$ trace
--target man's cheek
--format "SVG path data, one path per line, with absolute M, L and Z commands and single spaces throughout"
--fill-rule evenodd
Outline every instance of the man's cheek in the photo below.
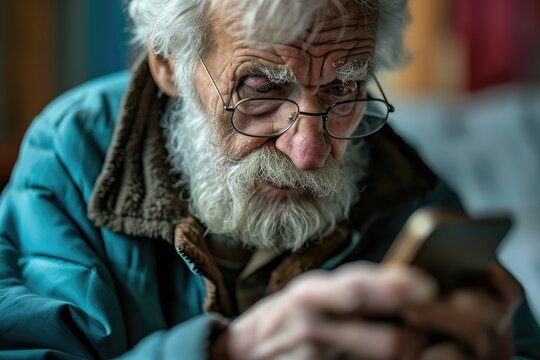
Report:
M 249 137 L 235 132 L 229 135 L 224 143 L 224 154 L 229 158 L 233 160 L 242 160 L 253 152 L 259 149 L 263 146 L 274 146 L 272 140 L 265 138 L 261 138 Z
M 348 143 L 346 140 L 331 139 L 331 147 L 332 145 L 331 156 L 335 159 L 339 161 L 341 161 L 345 153 Z

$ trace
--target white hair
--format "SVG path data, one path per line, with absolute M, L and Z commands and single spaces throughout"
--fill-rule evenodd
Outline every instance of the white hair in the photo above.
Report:
M 247 42 L 256 42 L 262 40 L 272 42 L 295 38 L 304 32 L 313 22 L 321 17 L 325 6 L 332 4 L 339 9 L 344 9 L 339 0 L 182 0 L 129 0 L 129 14 L 133 22 L 134 40 L 145 47 L 150 44 L 155 52 L 169 59 L 177 61 L 177 81 L 183 86 L 190 83 L 197 56 L 204 54 L 213 39 L 208 22 L 208 13 L 217 6 L 226 2 L 230 11 L 241 10 L 243 14 L 242 24 Z M 403 42 L 403 30 L 409 19 L 406 0 L 352 0 L 361 6 L 378 12 L 378 27 L 373 67 L 390 69 L 402 63 L 405 57 Z
M 372 69 L 372 63 L 371 59 L 366 58 L 362 60 L 350 61 L 346 62 L 344 66 L 341 67 L 336 70 L 336 76 L 338 80 L 345 81 L 351 81 L 366 80 L 370 77 Z

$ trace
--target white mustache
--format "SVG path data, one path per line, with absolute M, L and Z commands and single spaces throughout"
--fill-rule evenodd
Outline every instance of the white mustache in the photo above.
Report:
M 229 166 L 231 170 L 227 178 L 227 183 L 238 189 L 238 183 L 245 184 L 243 190 L 247 193 L 251 192 L 256 184 L 266 182 L 281 188 L 295 188 L 309 191 L 315 197 L 322 198 L 326 198 L 336 194 L 344 188 L 344 179 L 342 166 L 336 159 L 329 157 L 322 168 L 314 171 L 306 171 L 298 169 L 287 156 L 275 148 L 270 146 L 266 146 L 254 151 L 241 161 Z

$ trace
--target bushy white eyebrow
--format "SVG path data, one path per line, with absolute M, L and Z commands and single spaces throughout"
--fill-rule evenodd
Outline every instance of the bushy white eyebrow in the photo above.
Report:
M 275 68 L 266 66 L 262 65 L 264 66 L 259 67 L 259 71 L 264 75 L 273 83 L 278 84 L 291 83 L 295 83 L 297 80 L 295 75 L 291 69 L 286 67 L 277 67 Z
M 372 71 L 372 62 L 371 58 L 366 58 L 362 60 L 351 60 L 346 62 L 343 66 L 339 67 L 336 71 L 336 79 L 343 81 L 364 81 L 369 79 L 371 75 Z
M 372 71 L 372 62 L 371 58 L 367 58 L 360 60 L 350 60 L 336 70 L 336 78 L 341 81 L 364 81 L 370 78 Z M 271 67 L 263 65 L 256 68 L 258 69 L 252 73 L 259 73 L 267 77 L 269 81 L 276 84 L 293 83 L 297 83 L 297 79 L 291 68 L 285 67 Z

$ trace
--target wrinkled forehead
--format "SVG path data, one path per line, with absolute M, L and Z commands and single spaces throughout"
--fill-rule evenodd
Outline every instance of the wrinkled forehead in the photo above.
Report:
M 229 6 L 220 5 L 213 9 L 210 25 L 216 41 L 225 38 L 228 45 L 248 48 L 255 51 L 260 50 L 263 56 L 270 59 L 275 58 L 276 64 L 285 59 L 287 64 L 293 71 L 302 73 L 302 67 L 309 63 L 311 73 L 328 71 L 332 68 L 343 73 L 358 72 L 359 68 L 364 71 L 371 68 L 378 22 L 377 8 L 372 0 L 342 1 L 299 1 L 304 7 L 290 1 L 265 2 L 273 8 L 258 7 L 256 12 L 246 2 L 238 0 L 233 2 L 223 2 Z M 301 77 L 313 78 L 313 74 L 295 74 Z M 251 3 L 265 3 L 252 1 Z M 234 3 L 241 4 L 235 7 Z

